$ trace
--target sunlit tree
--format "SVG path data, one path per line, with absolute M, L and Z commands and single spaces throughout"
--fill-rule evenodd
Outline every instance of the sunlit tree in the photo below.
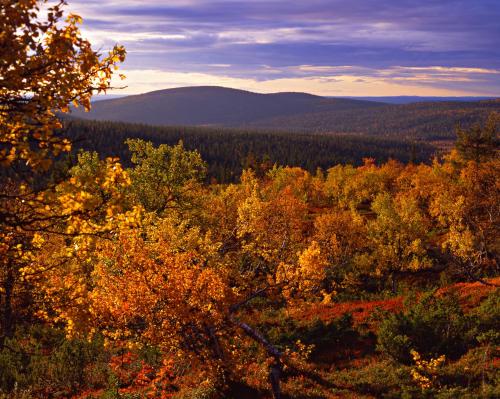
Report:
M 42 246 L 41 233 L 56 232 L 60 234 L 76 234 L 80 228 L 87 229 L 91 222 L 84 218 L 84 213 L 99 203 L 89 204 L 71 180 L 62 185 L 54 173 L 46 171 L 54 164 L 53 157 L 70 150 L 72 143 L 54 133 L 61 125 L 59 115 L 68 111 L 71 105 L 89 108 L 92 95 L 109 89 L 116 64 L 124 60 L 126 50 L 116 45 L 105 57 L 92 50 L 90 42 L 81 37 L 79 26 L 81 19 L 78 15 L 64 15 L 65 1 L 56 2 L 27 0 L 25 1 L 0 1 L 0 162 L 1 166 L 0 202 L 0 302 L 2 309 L 0 336 L 2 342 L 5 337 L 13 334 L 17 310 L 27 311 L 33 284 L 30 276 L 43 276 L 43 269 L 33 269 L 33 254 Z M 112 165 L 106 171 L 114 173 Z

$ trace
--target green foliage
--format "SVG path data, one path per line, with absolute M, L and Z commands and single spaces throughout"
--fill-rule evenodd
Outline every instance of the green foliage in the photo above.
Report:
M 213 399 L 217 397 L 217 389 L 214 385 L 210 383 L 206 383 L 195 388 L 186 388 L 182 390 L 173 397 L 176 399 Z
M 89 180 L 90 177 L 97 175 L 99 170 L 102 165 L 98 152 L 90 152 L 80 151 L 77 156 L 77 161 L 76 165 L 71 168 L 70 172 L 72 177 L 75 177 L 84 180 Z
M 499 329 L 500 311 L 500 289 L 497 289 L 490 294 L 480 305 L 474 312 L 474 317 L 476 318 L 478 331 L 477 340 L 483 344 L 487 344 L 500 345 L 500 333 Z
M 376 362 L 371 362 L 355 367 L 346 368 L 333 372 L 331 376 L 338 384 L 344 384 L 352 387 L 354 391 L 360 394 L 368 395 L 368 397 L 402 398 L 402 387 L 411 387 L 413 384 L 407 368 L 399 366 L 388 360 L 381 360 Z
M 358 333 L 353 326 L 351 314 L 346 314 L 336 319 L 326 322 L 318 318 L 308 322 L 299 323 L 292 319 L 286 318 L 280 320 L 280 324 L 275 326 L 268 330 L 268 335 L 271 341 L 281 347 L 294 347 L 298 341 L 306 345 L 314 345 L 312 356 L 317 355 L 324 351 L 335 349 L 344 349 L 351 343 L 358 338 Z
M 428 161 L 435 152 L 435 147 L 420 141 L 416 146 L 410 141 L 397 137 L 392 138 L 351 135 L 309 134 L 236 129 L 189 127 L 184 126 L 172 127 L 131 124 L 116 122 L 105 122 L 72 120 L 67 122 L 63 134 L 74 141 L 73 148 L 99 152 L 103 156 L 119 157 L 126 162 L 130 157 L 130 151 L 125 143 L 127 139 L 133 138 L 151 142 L 157 146 L 161 144 L 175 145 L 181 140 L 187 150 L 199 152 L 207 165 L 207 177 L 216 179 L 220 182 L 234 182 L 238 180 L 243 169 L 250 167 L 259 170 L 262 166 L 276 163 L 280 165 L 299 166 L 313 173 L 319 168 L 327 169 L 338 163 L 362 164 L 363 158 L 371 157 L 382 163 L 391 158 L 406 162 L 411 160 L 415 162 Z
M 467 129 L 458 128 L 457 133 L 457 140 L 455 145 L 462 158 L 465 160 L 471 160 L 478 162 L 485 160 L 492 157 L 496 154 L 499 144 L 497 135 L 498 135 L 500 120 L 500 115 L 492 113 L 483 127 L 478 123 Z
M 494 358 L 499 356 L 498 350 L 487 346 L 480 346 L 482 347 L 473 348 L 456 362 L 449 362 L 440 370 L 439 374 L 440 388 L 433 391 L 434 397 L 443 398 L 474 398 L 478 397 L 487 398 L 496 398 L 500 392 L 500 378 L 497 367 L 493 363 Z
M 157 347 L 155 346 L 145 345 L 139 349 L 138 354 L 138 358 L 148 364 L 152 366 L 158 366 L 161 364 L 162 356 L 161 350 Z
M 107 365 L 108 355 L 104 349 L 102 338 L 96 338 L 90 341 L 76 339 L 72 340 L 67 340 L 62 332 L 45 327 L 34 326 L 24 334 L 19 333 L 14 338 L 7 340 L 3 348 L 0 352 L 0 392 L 9 392 L 14 389 L 40 391 L 48 389 L 53 392 L 64 392 L 68 394 L 83 388 L 101 387 L 106 385 L 110 371 Z
M 15 390 L 14 392 L 8 393 L 4 393 L 0 392 L 0 399 L 32 399 L 33 397 L 32 392 L 28 390 Z
M 0 398 L 70 398 L 95 395 L 105 399 L 134 399 L 153 395 L 213 399 L 223 397 L 231 385 L 262 394 L 267 378 L 276 392 L 279 372 L 295 397 L 324 398 L 320 384 L 377 397 L 430 398 L 475 395 L 499 397 L 498 357 L 500 306 L 498 290 L 467 315 L 455 295 L 429 293 L 410 300 L 403 311 L 385 315 L 378 330 L 369 313 L 380 305 L 389 310 L 400 309 L 400 297 L 382 301 L 341 303 L 349 289 L 360 298 L 371 289 L 381 294 L 380 281 L 392 277 L 394 292 L 399 278 L 408 286 L 420 278 L 435 286 L 427 274 L 446 271 L 463 278 L 482 278 L 498 272 L 499 164 L 497 157 L 498 118 L 494 115 L 486 125 L 458 131 L 457 150 L 429 165 L 390 161 L 377 168 L 382 160 L 428 161 L 435 147 L 415 140 L 443 135 L 449 139 L 450 123 L 462 122 L 469 126 L 500 106 L 499 100 L 467 104 L 415 104 L 399 107 L 360 101 L 328 99 L 303 94 L 249 95 L 255 100 L 248 109 L 235 99 L 224 106 L 214 100 L 196 112 L 215 127 L 222 115 L 227 126 L 241 126 L 243 119 L 255 128 L 269 126 L 282 130 L 291 126 L 302 133 L 144 126 L 119 123 L 70 121 L 57 137 L 52 134 L 71 102 L 89 108 L 92 93 L 108 89 L 114 64 L 124 59 L 125 49 L 116 46 L 103 60 L 79 34 L 80 17 L 69 15 L 66 28 L 60 19 L 65 0 L 46 10 L 47 1 L 27 0 L 0 3 L 0 32 L 13 43 L 0 56 L 0 105 L 0 161 L 4 166 L 0 181 Z M 83 134 L 89 138 L 78 149 L 77 164 L 71 169 L 70 141 Z M 147 121 L 165 121 L 156 92 Z M 177 116 L 192 116 L 193 102 L 186 101 Z M 237 185 L 202 184 L 209 177 L 224 182 L 242 181 Z M 376 336 L 386 359 L 374 354 Z M 117 158 L 100 160 L 109 156 L 129 160 L 126 172 Z M 347 162 L 330 169 L 326 177 L 320 169 Z M 47 21 L 33 23 L 40 12 Z
M 25 374 L 27 360 L 26 357 L 21 350 L 20 346 L 15 339 L 6 339 L 4 346 L 0 352 L 0 392 L 4 391 L 8 392 L 15 388 L 15 387 L 28 385 L 27 381 L 29 377 Z
M 358 336 L 358 332 L 353 328 L 352 317 L 351 315 L 347 313 L 336 319 L 326 322 L 316 318 L 311 324 L 307 325 L 301 326 L 296 333 L 297 339 L 306 344 L 315 346 L 314 352 L 318 353 L 328 348 L 342 346 L 347 344 Z
M 491 363 L 494 353 L 485 353 L 484 348 L 474 348 L 456 362 L 448 362 L 439 372 L 437 376 L 437 384 L 433 387 L 422 390 L 411 377 L 411 368 L 388 359 L 371 359 L 358 365 L 340 369 L 330 373 L 330 378 L 342 386 L 349 386 L 360 398 L 371 397 L 402 399 L 430 399 L 439 398 L 446 399 L 465 398 L 469 399 L 482 398 L 492 399 L 497 398 L 500 391 L 500 380 L 496 369 Z
M 140 203 L 148 211 L 161 212 L 169 208 L 178 207 L 182 208 L 190 205 L 193 199 L 189 195 L 190 187 L 204 179 L 206 166 L 198 152 L 185 150 L 181 140 L 176 146 L 160 145 L 156 148 L 152 143 L 136 139 L 130 139 L 126 141 L 131 153 L 131 161 L 135 166 L 129 171 L 132 180 L 131 191 L 136 203 Z
M 473 342 L 474 332 L 472 320 L 464 314 L 455 295 L 447 295 L 442 297 L 436 296 L 435 291 L 424 295 L 417 301 L 409 304 L 403 312 L 390 314 L 382 321 L 378 334 L 379 348 L 394 359 L 407 364 L 411 363 L 410 350 L 415 350 L 426 357 L 436 357 L 443 354 L 448 357 L 455 358 L 465 353 Z
M 372 241 L 373 250 L 372 257 L 378 273 L 383 274 L 392 274 L 393 291 L 396 292 L 396 277 L 399 272 L 422 270 L 433 265 L 427 253 L 428 232 L 424 214 L 418 205 L 416 200 L 407 199 L 403 202 L 397 203 L 389 193 L 385 192 L 377 195 L 372 203 L 372 209 L 377 217 L 369 223 L 369 236 Z

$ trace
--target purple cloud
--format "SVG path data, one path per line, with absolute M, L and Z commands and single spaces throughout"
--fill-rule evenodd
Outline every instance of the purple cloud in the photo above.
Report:
M 325 67 L 349 65 L 358 67 L 365 75 L 352 75 L 361 80 L 365 77 L 392 78 L 397 84 L 416 84 L 479 94 L 500 95 L 500 75 L 494 71 L 500 70 L 500 23 L 500 0 L 360 0 L 352 2 L 341 0 L 253 0 L 171 0 L 167 2 L 156 0 L 98 0 L 69 0 L 70 8 L 83 15 L 85 32 L 98 47 L 106 48 L 117 42 L 124 44 L 129 52 L 127 68 L 200 73 L 221 73 L 220 65 L 227 65 L 222 69 L 225 76 L 261 80 L 281 78 L 296 78 L 304 75 L 294 67 L 305 65 L 321 67 L 315 73 L 318 78 L 334 78 L 342 73 Z M 437 66 L 449 68 L 447 76 L 434 70 L 401 69 L 397 77 L 383 71 L 394 71 L 396 67 L 420 68 Z M 489 69 L 490 73 L 477 74 L 477 69 Z

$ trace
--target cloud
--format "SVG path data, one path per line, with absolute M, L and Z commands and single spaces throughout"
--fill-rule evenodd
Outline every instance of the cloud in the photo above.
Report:
M 132 70 L 124 71 L 127 76 L 125 83 L 129 86 L 119 93 L 128 94 L 137 94 L 159 89 L 187 86 L 220 86 L 236 88 L 264 93 L 284 91 L 296 91 L 328 96 L 376 96 L 382 93 L 387 96 L 394 95 L 447 96 L 461 95 L 465 96 L 478 94 L 465 86 L 460 89 L 449 84 L 456 82 L 472 84 L 475 80 L 464 75 L 446 79 L 438 84 L 434 84 L 440 80 L 431 75 L 395 76 L 396 70 L 391 74 L 385 73 L 388 71 L 372 71 L 371 76 L 367 75 L 360 77 L 360 75 L 340 74 L 333 76 L 318 75 L 283 77 L 279 77 L 261 80 L 251 78 L 235 77 L 224 74 L 193 72 L 181 72 L 148 69 L 144 70 Z M 485 92 L 489 95 L 495 95 L 491 92 Z M 118 86 L 124 82 L 117 82 Z
M 342 0 L 171 0 L 70 0 L 70 9 L 84 17 L 83 30 L 97 48 L 105 50 L 118 42 L 125 45 L 129 54 L 126 66 L 129 70 L 150 70 L 182 74 L 218 76 L 223 68 L 225 77 L 258 82 L 277 82 L 295 84 L 297 79 L 316 78 L 325 85 L 325 93 L 339 76 L 352 76 L 358 79 L 378 79 L 380 91 L 392 80 L 391 93 L 397 87 L 405 92 L 415 84 L 426 89 L 453 91 L 457 93 L 500 95 L 500 47 L 497 42 L 500 35 L 500 0 L 360 0 L 349 2 Z
M 402 70 L 415 71 L 430 71 L 440 73 L 464 73 L 485 74 L 500 74 L 500 69 L 473 68 L 461 67 L 452 67 L 432 66 L 427 67 L 397 67 Z

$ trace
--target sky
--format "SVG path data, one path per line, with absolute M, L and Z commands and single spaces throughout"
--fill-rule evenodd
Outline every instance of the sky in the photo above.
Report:
M 260 92 L 299 91 L 328 96 L 500 96 L 500 0 L 163 0 L 68 0 L 68 10 L 83 17 L 82 32 L 103 53 L 116 43 L 125 45 L 128 55 L 121 71 L 128 77 L 124 83 L 128 87 L 116 94 L 135 94 L 161 89 L 185 86 L 216 85 Z

